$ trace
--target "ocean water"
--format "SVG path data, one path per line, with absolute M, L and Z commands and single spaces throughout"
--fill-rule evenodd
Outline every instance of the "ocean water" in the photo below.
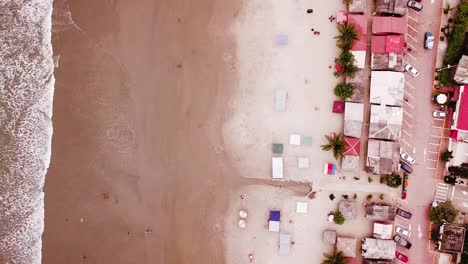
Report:
M 52 57 L 51 32 L 52 0 L 0 0 L 0 263 L 16 263 L 33 264 L 41 262 L 41 238 L 44 227 L 44 196 L 43 189 L 46 173 L 50 162 L 52 129 L 52 103 L 54 88 L 54 62 Z

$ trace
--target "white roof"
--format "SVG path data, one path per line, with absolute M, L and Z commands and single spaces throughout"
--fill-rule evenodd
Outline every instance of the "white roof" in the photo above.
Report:
M 373 235 L 375 238 L 384 239 L 390 239 L 392 238 L 393 230 L 393 224 L 387 224 L 375 222 L 374 224 L 374 228 Z
M 279 157 L 273 157 L 272 160 L 272 177 L 275 179 L 281 179 L 284 177 L 283 174 L 283 158 Z
M 280 233 L 279 242 L 279 255 L 282 256 L 286 256 L 290 255 L 290 253 L 291 239 L 289 234 Z
M 403 102 L 404 90 L 404 73 L 400 72 L 388 71 L 372 71 L 371 80 L 370 97 L 371 103 L 376 104 L 382 104 L 396 106 L 402 106 Z
M 303 202 L 297 201 L 296 204 L 296 212 L 299 213 L 306 214 L 307 212 L 308 207 L 308 203 L 307 202 Z
M 306 169 L 309 168 L 309 158 L 305 157 L 299 157 L 298 160 L 298 168 L 302 169 Z
M 276 90 L 275 97 L 275 110 L 281 112 L 285 111 L 286 110 L 287 92 L 284 90 Z
M 270 219 L 269 224 L 269 231 L 274 232 L 279 232 L 280 226 L 280 222 L 278 221 L 271 221 Z
M 364 69 L 365 65 L 365 63 L 366 51 L 351 51 L 355 58 L 356 66 L 361 69 Z

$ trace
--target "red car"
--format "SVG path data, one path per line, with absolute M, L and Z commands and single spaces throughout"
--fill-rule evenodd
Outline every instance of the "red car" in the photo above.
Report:
M 395 258 L 399 260 L 404 263 L 407 263 L 408 261 L 408 257 L 402 253 L 398 251 L 396 251 L 395 254 Z

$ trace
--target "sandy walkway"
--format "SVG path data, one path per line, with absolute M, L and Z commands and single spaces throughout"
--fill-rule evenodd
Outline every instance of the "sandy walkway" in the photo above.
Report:
M 222 145 L 221 126 L 225 116 L 224 106 L 232 83 L 236 77 L 230 63 L 235 56 L 234 42 L 225 29 L 238 11 L 238 7 L 226 1 L 190 1 L 182 0 L 160 1 L 108 1 L 69 1 L 74 24 L 70 24 L 68 13 L 64 11 L 66 1 L 55 1 L 54 53 L 60 55 L 54 103 L 54 129 L 52 163 L 46 179 L 46 215 L 43 251 L 43 263 L 224 263 L 222 236 L 226 200 L 225 195 L 235 183 L 235 171 L 229 167 Z

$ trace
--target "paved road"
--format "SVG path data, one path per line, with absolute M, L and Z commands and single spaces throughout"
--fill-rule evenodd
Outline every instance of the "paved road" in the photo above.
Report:
M 436 184 L 435 175 L 440 165 L 437 161 L 440 144 L 443 124 L 443 120 L 433 119 L 431 113 L 435 108 L 431 103 L 433 76 L 437 46 L 436 40 L 433 51 L 423 49 L 424 33 L 428 31 L 432 32 L 437 40 L 439 35 L 442 1 L 424 1 L 424 9 L 419 13 L 412 10 L 407 11 L 408 26 L 406 39 L 412 50 L 406 57 L 406 62 L 414 66 L 420 73 L 417 79 L 406 73 L 405 80 L 405 91 L 404 120 L 401 143 L 402 148 L 416 158 L 416 163 L 412 168 L 416 169 L 409 179 L 408 195 L 406 201 L 398 200 L 402 207 L 413 213 L 413 218 L 409 220 L 398 218 L 396 223 L 411 229 L 412 233 L 410 241 L 413 245 L 410 251 L 398 246 L 398 250 L 409 256 L 409 263 L 419 264 L 424 263 L 433 263 L 435 256 L 430 252 L 432 249 L 428 241 L 430 229 L 430 224 L 428 220 L 428 214 L 431 203 L 434 197 Z

